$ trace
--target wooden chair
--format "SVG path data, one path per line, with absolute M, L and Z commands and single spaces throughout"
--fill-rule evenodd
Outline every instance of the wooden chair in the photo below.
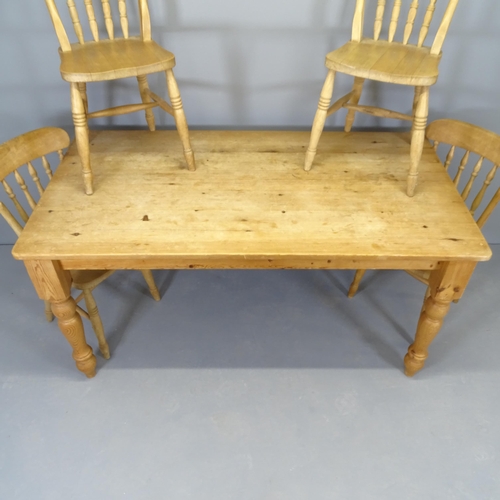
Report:
M 437 80 L 442 46 L 455 10 L 459 0 L 448 0 L 447 7 L 431 47 L 424 46 L 436 6 L 437 0 L 430 0 L 416 44 L 409 44 L 419 5 L 418 0 L 412 0 L 409 9 L 402 42 L 394 41 L 403 0 L 394 0 L 391 16 L 387 41 L 379 39 L 381 32 L 387 0 L 378 0 L 375 18 L 373 38 L 364 38 L 363 33 L 365 0 L 356 0 L 351 41 L 340 48 L 327 54 L 325 64 L 329 70 L 322 90 L 312 129 L 309 146 L 307 150 L 304 169 L 310 170 L 317 151 L 317 146 L 327 117 L 341 108 L 348 109 L 345 125 L 345 131 L 350 132 L 356 111 L 380 117 L 411 121 L 413 125 L 410 153 L 410 163 L 407 187 L 407 195 L 413 196 L 417 181 L 419 164 L 422 153 L 429 102 L 429 89 Z M 415 87 L 412 116 L 378 107 L 359 105 L 362 90 L 365 79 Z M 354 84 L 351 92 L 337 100 L 334 104 L 330 106 L 336 71 L 354 76 Z
M 46 156 L 57 151 L 61 160 L 63 155 L 62 150 L 68 147 L 70 142 L 68 135 L 64 130 L 56 128 L 44 128 L 32 131 L 8 141 L 0 146 L 0 181 L 17 212 L 21 222 L 9 211 L 5 204 L 0 201 L 0 213 L 19 237 L 23 229 L 23 224 L 27 223 L 29 218 L 28 213 L 18 199 L 6 178 L 12 174 L 8 181 L 14 180 L 24 194 L 28 206 L 32 211 L 37 204 L 28 187 L 29 182 L 35 187 L 40 197 L 44 193 L 44 188 L 34 165 L 34 160 L 40 159 L 44 171 L 49 180 L 52 178 L 52 170 Z M 86 271 L 71 271 L 73 288 L 82 292 L 76 299 L 77 303 L 84 299 L 87 311 L 77 306 L 80 315 L 90 320 L 99 344 L 100 351 L 107 360 L 110 356 L 109 347 L 106 340 L 102 323 L 95 300 L 92 294 L 93 289 L 111 275 L 115 271 L 96 270 Z M 152 295 L 155 300 L 160 300 L 159 293 L 150 270 L 141 271 Z M 52 321 L 53 317 L 50 302 L 45 301 L 45 313 L 48 321 Z M 26 164 L 30 179 L 27 183 L 18 169 Z
M 500 163 L 500 135 L 471 124 L 451 119 L 443 119 L 432 122 L 427 128 L 426 137 L 431 141 L 436 152 L 440 144 L 451 146 L 445 160 L 444 167 L 448 170 L 457 148 L 465 150 L 453 180 L 457 189 L 466 167 L 471 153 L 478 154 L 479 158 L 472 168 L 470 176 L 461 193 L 462 198 L 466 203 L 471 197 L 472 188 L 485 159 L 489 160 L 494 165 L 486 176 L 483 184 L 470 204 L 470 211 L 472 216 L 476 216 L 478 226 L 482 228 L 494 210 L 500 200 L 500 187 L 495 193 L 478 218 L 476 212 L 482 203 L 486 192 L 494 178 Z M 357 270 L 353 281 L 348 292 L 348 297 L 353 297 L 357 291 L 366 270 Z M 424 284 L 429 285 L 430 271 L 407 270 L 406 272 Z M 429 293 L 428 289 L 426 299 Z
M 119 17 L 123 38 L 115 38 L 115 29 L 109 0 L 101 0 L 106 29 L 109 39 L 101 40 L 92 0 L 83 1 L 94 41 L 85 41 L 75 0 L 66 0 L 78 42 L 71 44 L 60 17 L 54 0 L 45 0 L 60 44 L 61 72 L 62 78 L 71 84 L 71 102 L 77 145 L 82 164 L 85 190 L 88 195 L 93 193 L 93 179 L 90 158 L 88 124 L 89 119 L 119 115 L 144 110 L 149 129 L 155 131 L 155 121 L 152 108 L 159 107 L 173 116 L 183 145 L 185 157 L 189 170 L 195 171 L 194 154 L 191 147 L 188 128 L 177 83 L 172 70 L 175 65 L 175 55 L 162 48 L 151 39 L 151 24 L 147 0 L 138 0 L 141 28 L 140 37 L 129 37 L 126 0 L 118 0 Z M 128 77 L 137 77 L 142 103 L 126 105 L 89 113 L 86 86 L 87 82 L 108 81 Z M 168 91 L 171 102 L 171 106 L 148 88 L 147 74 L 165 71 Z

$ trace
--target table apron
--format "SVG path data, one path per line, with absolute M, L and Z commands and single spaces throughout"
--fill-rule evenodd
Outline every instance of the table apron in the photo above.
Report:
M 158 257 L 152 256 L 147 258 L 108 258 L 62 259 L 60 261 L 63 269 L 69 270 L 94 269 L 243 269 L 405 269 L 434 270 L 440 267 L 441 261 L 433 259 L 382 258 L 366 257 L 361 258 L 312 256 L 302 257 L 289 256 L 283 257 L 261 257 L 257 258 L 252 256 L 244 257 L 177 256 L 173 257 Z

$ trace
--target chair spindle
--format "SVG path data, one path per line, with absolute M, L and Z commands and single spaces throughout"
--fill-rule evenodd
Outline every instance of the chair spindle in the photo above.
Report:
M 388 41 L 391 42 L 395 39 L 394 38 L 396 31 L 398 23 L 399 16 L 401 10 L 402 0 L 395 0 L 392 12 L 391 21 L 390 21 Z
M 466 151 L 460 162 L 459 166 L 457 171 L 458 179 L 454 179 L 454 183 L 456 187 L 457 186 L 460 180 L 461 175 L 465 168 L 469 160 L 470 152 Z
M 475 212 L 481 203 L 484 197 L 485 193 L 495 176 L 496 172 L 499 166 L 495 164 L 488 174 L 481 188 L 473 202 L 470 209 L 471 214 L 474 216 Z
M 438 148 L 440 143 L 436 140 L 433 143 L 433 150 L 437 153 Z
M 52 175 L 53 175 L 50 164 L 44 155 L 41 158 L 43 167 L 46 174 L 50 181 L 51 178 L 52 180 Z M 62 156 L 60 158 L 62 161 Z
M 36 203 L 29 191 L 24 180 L 17 170 L 16 171 L 15 169 L 14 174 L 16 181 L 22 190 L 26 198 L 26 199 L 32 210 L 34 210 L 36 206 Z
M 446 171 L 448 171 L 449 168 L 454 156 L 455 150 L 455 146 L 452 146 L 449 151 L 446 158 L 444 166 Z
M 404 32 L 403 43 L 405 45 L 407 44 L 412 32 L 419 4 L 418 0 L 413 0 L 411 4 L 407 19 L 407 23 L 406 23 Z
M 85 0 L 85 5 L 90 27 L 94 41 L 99 41 L 99 36 L 98 25 L 96 20 L 95 13 L 93 5 L 92 0 Z
M 478 161 L 474 167 L 468 182 L 467 183 L 464 189 L 461 194 L 463 200 L 466 201 L 470 193 L 472 187 L 476 179 L 476 178 L 480 171 L 484 158 L 480 157 Z
M 376 12 L 374 28 L 374 40 L 378 40 L 380 35 L 381 31 L 386 4 L 386 0 L 378 0 L 378 2 Z
M 111 9 L 110 5 L 109 0 L 101 0 L 103 10 L 104 14 L 106 29 L 110 40 L 114 40 L 114 26 L 111 13 Z
M 38 192 L 40 196 L 43 194 L 44 190 L 42 186 L 38 175 L 37 172 L 30 161 L 27 164 L 29 173 L 31 177 L 37 188 Z
M 127 13 L 126 0 L 118 0 L 119 11 L 120 17 L 120 21 L 123 35 L 126 40 L 129 36 L 129 30 Z
M 20 235 L 22 231 L 22 227 L 19 223 L 7 208 L 1 201 L 0 204 L 0 215 L 3 216 L 11 228 L 13 229 L 17 236 L 21 236 Z
M 422 47 L 424 43 L 427 36 L 432 19 L 435 11 L 436 5 L 436 0 L 431 0 L 425 14 L 424 20 L 420 32 L 417 46 Z
M 80 44 L 84 44 L 85 42 L 83 32 L 78 13 L 74 0 L 67 0 L 68 10 L 69 8 L 70 15 L 74 28 L 77 37 Z
M 23 222 L 27 222 L 29 217 L 24 209 L 17 199 L 9 184 L 3 179 L 2 184 L 6 193 L 11 200 L 20 216 L 23 221 Z

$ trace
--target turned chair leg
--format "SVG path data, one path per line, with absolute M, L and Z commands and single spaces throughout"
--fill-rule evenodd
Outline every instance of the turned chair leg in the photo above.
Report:
M 151 270 L 141 270 L 141 272 L 148 286 L 150 292 L 155 301 L 159 301 L 160 299 L 160 295 L 158 290 Z
M 89 134 L 84 101 L 80 92 L 79 85 L 78 83 L 71 83 L 71 103 L 73 118 L 75 129 L 76 143 L 82 166 L 85 189 L 85 193 L 89 195 L 93 193 L 93 179 L 90 160 Z
M 353 94 L 349 102 L 351 104 L 357 105 L 360 99 L 365 79 L 359 77 L 355 77 L 352 92 L 353 90 Z M 355 116 L 355 110 L 349 109 L 346 118 L 345 127 L 344 129 L 346 133 L 351 131 Z
M 348 297 L 351 298 L 357 293 L 360 283 L 366 271 L 365 269 L 359 269 L 361 270 L 356 270 L 356 271 L 355 275 L 348 292 Z
M 184 150 L 184 154 L 189 170 L 194 171 L 196 170 L 194 155 L 191 147 L 187 122 L 183 108 L 180 92 L 172 70 L 167 70 L 166 73 L 167 87 L 174 114 L 176 125 Z
M 311 135 L 309 145 L 306 154 L 304 170 L 308 171 L 310 170 L 317 151 L 317 146 L 322 133 L 327 116 L 329 107 L 333 93 L 335 76 L 335 71 L 329 70 L 324 84 L 321 93 L 318 106 L 312 126 Z
M 410 155 L 410 166 L 407 183 L 407 192 L 408 196 L 413 196 L 417 182 L 419 165 L 421 159 L 425 137 L 425 130 L 427 122 L 429 103 L 429 87 L 425 87 L 421 88 L 417 87 L 415 93 L 415 97 L 414 106 L 415 110 L 412 131 Z
M 148 92 L 149 90 L 147 75 L 137 76 L 138 85 L 141 97 L 143 103 L 149 103 L 153 101 Z M 154 131 L 156 130 L 154 113 L 152 109 L 145 109 L 145 115 L 149 130 Z
M 99 313 L 95 300 L 90 289 L 82 290 L 86 306 L 94 332 L 98 341 L 100 351 L 102 355 L 105 359 L 110 359 L 110 352 L 108 344 L 105 337 L 103 325 Z
M 84 106 L 85 111 L 88 115 L 88 104 L 87 87 L 85 82 L 77 83 Z
M 431 290 L 429 285 L 426 290 L 426 292 L 424 298 L 423 305 L 422 303 L 421 314 L 425 309 L 425 305 L 427 301 L 431 294 Z
M 51 305 L 50 301 L 46 301 L 48 300 L 44 301 L 45 315 L 46 319 L 48 322 L 52 322 L 54 318 L 53 311 L 52 313 Z

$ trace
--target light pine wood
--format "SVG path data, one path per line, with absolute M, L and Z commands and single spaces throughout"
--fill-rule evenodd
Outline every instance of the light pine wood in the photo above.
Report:
M 67 2 L 74 29 L 80 44 L 84 44 L 85 42 L 83 32 L 78 13 L 74 0 L 69 0 Z
M 417 101 L 416 103 L 412 131 L 412 136 L 410 152 L 410 167 L 408 175 L 407 188 L 407 194 L 411 197 L 414 195 L 418 179 L 420 161 L 422 154 L 429 107 L 429 87 L 423 87 L 416 97 Z
M 334 88 L 335 72 L 330 70 L 324 83 L 315 117 L 313 122 L 310 141 L 306 154 L 305 164 L 304 168 L 307 172 L 311 169 L 317 150 L 317 146 L 322 133 L 328 112 Z
M 102 4 L 105 22 L 107 32 L 110 40 L 114 40 L 114 27 L 109 0 L 101 0 L 101 4 Z
M 91 161 L 88 145 L 88 119 L 107 117 L 144 110 L 148 127 L 151 131 L 155 130 L 154 115 L 151 108 L 158 107 L 172 111 L 186 155 L 186 160 L 189 170 L 196 170 L 193 150 L 190 146 L 188 126 L 184 112 L 178 86 L 172 70 L 175 65 L 175 56 L 151 40 L 151 25 L 149 9 L 147 0 L 138 0 L 140 23 L 140 36 L 130 37 L 126 0 L 94 0 L 102 6 L 102 16 L 109 39 L 100 40 L 98 23 L 93 0 L 82 0 L 94 41 L 85 41 L 83 28 L 78 14 L 77 5 L 81 0 L 66 0 L 75 33 L 79 43 L 71 44 L 58 11 L 55 0 L 45 0 L 61 47 L 60 54 L 61 64 L 60 69 L 62 78 L 71 84 L 71 104 L 78 148 L 82 161 L 84 188 L 87 194 L 93 194 L 93 179 Z M 123 106 L 89 113 L 86 82 L 108 81 L 130 77 L 137 77 L 142 104 Z M 172 101 L 171 105 L 160 98 L 151 99 L 147 82 L 147 74 L 166 71 L 168 92 Z M 118 14 L 123 38 L 116 37 L 113 17 L 114 13 Z M 80 96 L 76 96 L 76 89 L 80 91 Z
M 419 35 L 417 46 L 422 47 L 428 34 L 429 28 L 435 11 L 436 1 L 438 0 L 430 0 L 428 8 L 427 8 L 423 23 Z
M 349 103 L 342 106 L 353 112 L 359 111 L 363 113 L 384 118 L 391 118 L 406 121 L 413 121 L 413 117 L 410 115 L 408 115 L 383 108 L 368 106 L 358 105 L 353 103 Z
M 62 270 L 72 269 L 71 280 L 78 281 L 75 269 L 86 273 L 101 269 L 279 269 L 298 268 L 321 269 L 408 269 L 438 272 L 439 283 L 452 283 L 454 293 L 450 300 L 460 298 L 474 263 L 489 259 L 491 252 L 479 229 L 462 203 L 461 198 L 429 143 L 425 143 L 421 164 L 422 191 L 411 200 L 406 194 L 406 169 L 402 160 L 408 155 L 410 134 L 382 132 L 323 133 L 319 167 L 308 172 L 302 170 L 302 157 L 309 135 L 305 132 L 237 131 L 193 131 L 191 137 L 202 168 L 195 177 L 182 168 L 184 152 L 173 131 L 144 132 L 106 131 L 92 133 L 92 152 L 99 161 L 95 162 L 95 175 L 100 187 L 90 199 L 79 190 L 78 154 L 74 146 L 68 152 L 13 250 L 14 257 L 30 262 L 57 262 Z M 412 349 L 409 372 L 421 367 L 429 343 L 429 319 L 425 319 Z M 50 299 L 60 277 L 54 276 L 43 287 L 42 298 Z M 448 263 L 455 267 L 457 279 L 449 277 L 443 267 Z M 169 157 L 164 155 L 165 144 L 170 148 Z
M 374 28 L 374 39 L 375 41 L 379 39 L 382 27 L 384 14 L 386 5 L 386 0 L 378 0 L 375 19 Z
M 404 359 L 405 367 L 405 374 L 410 377 L 422 369 L 428 356 L 428 349 L 431 343 L 441 328 L 444 318 L 449 310 L 451 302 L 458 294 L 463 292 L 475 268 L 476 263 L 460 264 L 453 262 L 447 262 L 431 274 L 429 285 L 430 295 L 425 302 L 418 324 L 414 342 L 410 346 Z
M 146 104 L 152 103 L 152 99 L 149 93 L 149 89 L 147 77 L 146 75 L 142 75 L 137 77 L 138 84 L 142 101 Z M 155 124 L 155 120 L 153 112 L 151 109 L 145 109 L 145 114 L 146 120 L 150 131 L 155 131 L 156 127 Z
M 395 39 L 394 38 L 396 31 L 400 14 L 402 4 L 402 0 L 395 0 L 394 2 L 389 29 L 388 41 L 391 42 Z
M 86 116 L 89 118 L 99 118 L 103 117 L 116 116 L 130 113 L 145 110 L 149 110 L 158 105 L 155 103 L 143 103 L 141 104 L 136 104 L 124 105 L 95 112 L 91 113 Z
M 188 127 L 186 119 L 178 86 L 174 76 L 173 71 L 170 69 L 166 71 L 166 78 L 168 91 L 178 132 L 183 146 L 185 159 L 189 170 L 194 171 L 196 170 L 194 153 L 191 147 Z
M 478 209 L 485 201 L 485 196 L 500 164 L 500 136 L 483 128 L 461 121 L 445 119 L 432 122 L 427 128 L 426 135 L 429 140 L 433 141 L 436 151 L 439 145 L 446 146 L 451 146 L 444 163 L 444 170 L 448 171 L 457 147 L 465 151 L 457 170 L 457 174 L 453 180 L 453 184 L 457 188 L 462 175 L 468 165 L 470 153 L 479 154 L 479 158 L 472 166 L 470 176 L 460 195 L 463 201 L 470 204 L 469 213 L 476 217 L 478 227 L 482 228 L 495 209 L 500 199 L 500 188 L 495 192 L 480 215 L 476 213 Z M 492 165 L 481 187 L 472 201 L 469 200 L 472 189 L 485 160 L 489 161 Z M 427 270 L 413 270 L 406 270 L 406 272 L 416 279 L 429 286 L 432 274 Z M 359 268 L 356 272 L 348 293 L 349 298 L 356 294 L 365 271 Z M 452 300 L 460 299 L 457 294 Z
M 358 105 L 361 95 L 364 83 L 365 80 L 363 78 L 355 77 L 353 87 L 352 94 L 348 102 L 351 105 Z M 351 108 L 348 111 L 346 118 L 345 127 L 345 132 L 350 132 L 352 128 L 354 122 L 356 110 Z
M 419 4 L 418 0 L 412 0 L 407 20 L 405 27 L 403 40 L 403 44 L 406 45 L 408 42 L 412 32 Z
M 326 118 L 330 113 L 324 114 L 325 99 L 330 102 L 331 96 L 327 91 L 330 87 L 333 74 L 337 72 L 346 74 L 356 77 L 350 100 L 338 100 L 339 107 L 333 106 L 334 111 L 343 107 L 348 109 L 345 127 L 346 133 L 351 130 L 356 111 L 386 118 L 412 121 L 412 143 L 410 148 L 407 187 L 407 193 L 410 197 L 414 195 L 418 179 L 419 168 L 429 104 L 429 87 L 435 84 L 439 75 L 439 65 L 441 57 L 441 49 L 452 19 L 458 0 L 449 0 L 444 14 L 431 47 L 424 46 L 435 13 L 437 0 L 430 0 L 426 8 L 416 44 L 411 42 L 418 11 L 421 6 L 417 0 L 408 0 L 408 13 L 401 42 L 394 40 L 397 30 L 403 4 L 402 0 L 394 0 L 391 12 L 387 40 L 380 39 L 387 2 L 383 0 L 378 0 L 376 6 L 373 38 L 363 37 L 363 30 L 365 7 L 365 0 L 356 0 L 351 41 L 339 48 L 327 54 L 325 62 L 328 72 L 312 127 L 310 141 L 306 154 L 304 169 L 309 171 L 312 165 Z M 359 101 L 364 79 L 416 87 L 412 116 L 386 109 L 359 105 Z
M 118 0 L 118 4 L 120 16 L 120 22 L 124 38 L 129 38 L 129 28 L 127 12 L 126 0 Z
M 75 134 L 76 142 L 81 160 L 83 178 L 85 193 L 89 195 L 93 194 L 93 177 L 90 160 L 89 137 L 89 130 L 88 128 L 84 102 L 79 89 L 78 83 L 70 83 L 71 106 L 74 126 L 75 126 Z
M 47 322 L 52 322 L 54 317 L 53 313 L 52 312 L 51 305 L 50 301 L 46 300 L 44 301 L 45 313 L 45 314 Z
M 12 175 L 24 194 L 27 202 L 32 210 L 36 209 L 37 204 L 21 174 L 20 169 L 26 163 L 28 173 L 36 189 L 39 199 L 44 193 L 44 187 L 37 171 L 33 163 L 40 158 L 41 168 L 47 175 L 49 182 L 52 177 L 52 172 L 45 155 L 65 149 L 70 145 L 69 135 L 63 130 L 56 128 L 44 128 L 32 131 L 10 140 L 0 146 L 0 179 L 7 195 L 18 212 L 21 222 L 8 210 L 7 206 L 0 202 L 0 213 L 18 236 L 22 234 L 24 224 L 28 222 L 29 216 L 18 200 L 5 178 Z M 77 307 L 76 312 L 91 320 L 102 353 L 105 358 L 109 358 L 109 349 L 104 336 L 104 332 L 95 301 L 92 297 L 92 290 L 111 275 L 114 271 L 95 270 L 89 271 L 70 270 L 71 286 L 75 289 L 83 291 L 82 297 L 86 301 L 88 313 Z M 160 296 L 150 270 L 141 271 L 154 299 L 159 300 Z M 49 297 L 45 299 L 45 316 L 48 321 L 52 321 L 53 317 Z M 66 307 L 73 308 L 72 303 L 65 300 Z
M 91 31 L 94 41 L 99 41 L 99 31 L 98 24 L 96 18 L 92 0 L 84 0 L 86 10 L 88 18 Z
M 63 270 L 59 262 L 43 261 L 26 261 L 25 265 L 29 275 L 40 298 L 51 302 L 51 309 L 58 322 L 59 328 L 72 348 L 73 355 L 77 368 L 89 378 L 95 377 L 96 372 L 96 359 L 91 348 L 86 341 L 82 321 L 77 312 L 77 307 L 75 301 L 71 296 L 71 277 L 69 271 Z

